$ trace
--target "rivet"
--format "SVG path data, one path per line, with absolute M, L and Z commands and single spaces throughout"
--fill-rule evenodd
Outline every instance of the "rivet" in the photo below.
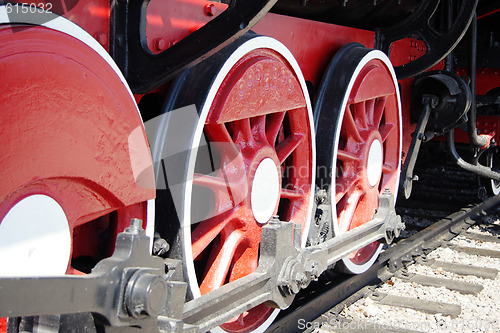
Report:
M 215 16 L 217 12 L 217 9 L 214 4 L 207 4 L 205 7 L 205 14 L 208 16 Z
M 101 32 L 96 32 L 94 36 L 95 38 L 98 42 L 99 43 L 104 46 L 106 45 L 108 40 L 107 39 L 107 35 L 105 33 Z
M 167 44 L 164 38 L 158 38 L 154 40 L 154 48 L 158 51 L 162 51 L 166 48 Z

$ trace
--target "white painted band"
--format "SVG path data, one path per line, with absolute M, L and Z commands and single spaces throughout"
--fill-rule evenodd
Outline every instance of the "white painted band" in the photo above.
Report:
M 251 192 L 251 206 L 253 214 L 258 223 L 264 224 L 268 222 L 271 218 L 277 205 L 280 194 L 280 185 L 279 176 L 276 164 L 274 162 L 271 158 L 266 158 L 259 163 L 259 164 L 254 175 Z
M 9 276 L 55 276 L 64 275 L 68 267 L 71 253 L 71 236 L 67 218 L 61 206 L 53 199 L 47 195 L 36 194 L 22 199 L 11 208 L 0 224 L 0 276 L 4 277 Z

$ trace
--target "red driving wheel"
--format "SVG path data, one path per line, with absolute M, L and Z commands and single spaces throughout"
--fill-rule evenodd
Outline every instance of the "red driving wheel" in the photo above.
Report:
M 187 265 L 186 274 L 194 298 L 254 272 L 258 266 L 261 229 L 276 214 L 280 220 L 302 225 L 304 246 L 308 230 L 314 185 L 314 149 L 311 110 L 304 80 L 294 59 L 282 44 L 271 38 L 254 36 L 220 55 L 208 59 L 182 76 L 174 86 L 171 102 L 167 102 L 173 109 L 195 103 L 199 117 L 189 144 L 183 146 L 189 153 L 183 165 L 191 169 L 184 177 L 182 205 L 175 205 L 180 219 L 180 242 L 172 249 Z M 272 322 L 278 310 L 262 304 L 240 315 L 220 326 L 224 331 L 236 332 L 263 331 Z M 171 179 L 179 166 L 169 169 L 169 157 L 161 161 L 166 167 L 166 173 L 171 193 L 175 191 L 177 181 Z M 169 126 L 161 131 L 174 132 L 184 124 L 173 125 L 176 112 L 189 112 L 189 109 L 167 112 Z M 180 140 L 178 135 L 175 144 L 178 152 Z M 171 141 L 167 133 L 166 146 Z M 174 202 L 180 196 L 173 193 Z
M 48 276 L 88 272 L 94 263 L 112 253 L 116 234 L 128 226 L 132 217 L 147 220 L 147 201 L 154 198 L 154 180 L 151 157 L 141 119 L 133 98 L 125 83 L 110 63 L 97 50 L 69 34 L 75 33 L 92 38 L 71 22 L 60 19 L 59 30 L 67 28 L 67 33 L 39 26 L 32 26 L 13 30 L 8 24 L 0 27 L 0 70 L 2 74 L 0 103 L 2 128 L 0 139 L 3 144 L 0 162 L 3 177 L 0 186 L 0 276 Z M 83 264 L 80 258 L 91 258 Z
M 396 196 L 399 180 L 401 152 L 401 110 L 397 82 L 390 61 L 382 52 L 368 49 L 359 44 L 352 43 L 343 47 L 331 62 L 321 87 L 316 106 L 317 145 L 322 147 L 322 154 L 318 154 L 318 165 L 331 169 L 331 178 L 320 180 L 328 185 L 334 220 L 334 233 L 338 235 L 346 232 L 371 220 L 378 208 L 379 195 L 387 188 Z M 382 247 L 377 241 L 354 252 L 339 263 L 341 270 L 351 273 L 362 273 L 372 265 Z

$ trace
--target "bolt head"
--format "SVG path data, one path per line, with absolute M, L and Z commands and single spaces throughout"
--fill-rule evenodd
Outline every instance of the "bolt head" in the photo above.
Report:
M 162 277 L 150 273 L 146 273 L 138 271 L 132 276 L 127 285 L 125 304 L 130 315 L 136 318 L 147 316 L 155 317 L 159 315 L 165 306 L 167 298 L 167 287 L 166 282 Z
M 217 9 L 214 4 L 207 4 L 205 7 L 205 13 L 206 15 L 211 17 L 216 15 L 217 13 Z
M 167 45 L 167 44 L 164 38 L 158 38 L 154 40 L 154 47 L 156 50 L 157 51 L 162 51 L 166 49 Z
M 107 43 L 108 39 L 106 34 L 102 32 L 97 32 L 94 37 L 98 42 L 100 44 L 103 46 L 105 46 Z

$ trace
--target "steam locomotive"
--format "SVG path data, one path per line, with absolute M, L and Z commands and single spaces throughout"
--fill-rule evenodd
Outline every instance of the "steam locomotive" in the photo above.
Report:
M 362 275 L 375 262 L 385 243 L 390 243 L 404 227 L 393 206 L 397 196 L 411 197 L 415 165 L 421 145 L 435 139 L 446 143 L 452 162 L 480 177 L 482 186 L 495 196 L 500 193 L 499 161 L 496 144 L 500 110 L 500 1 L 470 0 L 221 0 L 25 0 L 0 2 L 0 107 L 2 152 L 0 162 L 0 332 L 71 331 L 263 332 L 296 295 L 326 270 Z M 473 158 L 465 158 L 455 149 L 457 144 L 468 146 Z

